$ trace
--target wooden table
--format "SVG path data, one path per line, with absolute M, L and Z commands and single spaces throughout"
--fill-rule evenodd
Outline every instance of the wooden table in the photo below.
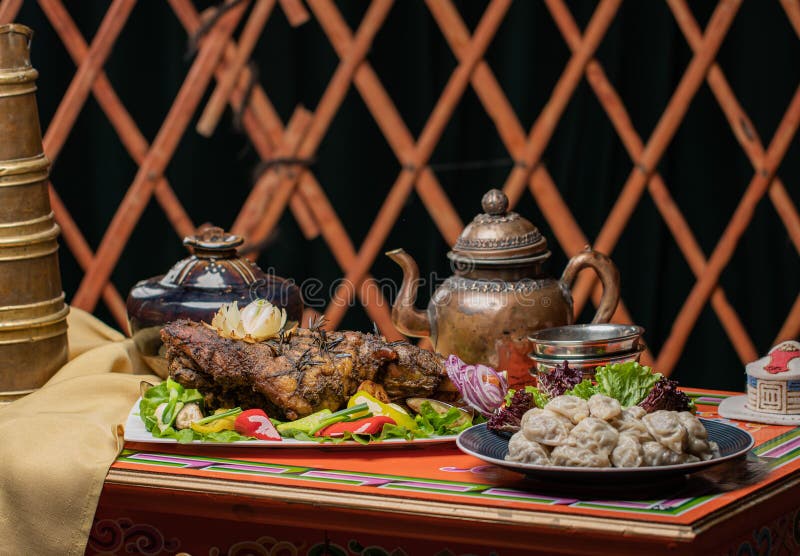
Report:
M 727 492 L 701 493 L 693 482 L 653 486 L 656 497 L 640 492 L 617 496 L 607 494 L 576 495 L 571 485 L 541 485 L 461 453 L 454 445 L 410 446 L 397 449 L 383 447 L 276 449 L 129 444 L 109 471 L 86 554 L 119 553 L 218 555 L 408 555 L 613 554 L 617 555 L 704 554 L 746 555 L 757 554 L 800 555 L 800 429 L 734 422 L 756 437 L 754 453 L 768 463 L 771 472 L 761 483 Z M 716 406 L 729 392 L 691 392 L 703 417 L 716 417 Z

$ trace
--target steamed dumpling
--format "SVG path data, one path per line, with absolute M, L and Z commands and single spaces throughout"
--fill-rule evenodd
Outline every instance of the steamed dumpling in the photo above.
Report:
M 534 407 L 527 411 L 521 418 L 520 429 L 525 429 L 527 422 L 541 415 L 545 415 L 556 418 L 560 422 L 570 429 L 573 427 L 573 423 L 567 418 L 560 414 L 536 407 Z
M 618 400 L 602 394 L 596 394 L 591 396 L 588 402 L 588 406 L 591 416 L 602 420 L 609 421 L 618 417 L 621 415 L 622 409 Z
M 677 414 L 678 419 L 687 432 L 687 451 L 705 461 L 714 458 L 708 439 L 708 434 L 705 428 L 698 418 L 688 411 L 684 411 Z
M 623 414 L 623 417 L 629 417 L 633 419 L 642 419 L 647 413 L 645 409 L 640 406 L 632 406 L 622 410 Z
M 621 410 L 620 416 L 610 421 L 610 424 L 621 433 L 627 433 L 635 436 L 640 443 L 654 440 L 650 434 L 641 418 L 645 413 L 643 409 L 637 406 Z
M 577 446 L 608 457 L 616 445 L 620 434 L 607 422 L 593 417 L 588 417 L 575 426 L 569 434 L 568 444 L 572 446 Z
M 658 442 L 645 442 L 642 446 L 643 454 L 646 465 L 651 466 L 672 465 L 684 463 L 688 463 L 700 461 L 698 457 L 687 453 L 677 453 L 665 447 Z
M 528 440 L 523 433 L 520 431 L 513 435 L 509 441 L 508 448 L 509 451 L 505 458 L 508 461 L 538 465 L 548 465 L 551 463 L 549 454 L 546 448 L 539 443 L 534 441 Z
M 677 412 L 677 417 L 681 423 L 686 429 L 689 435 L 695 438 L 705 440 L 708 438 L 708 433 L 701 421 L 694 415 L 690 411 Z
M 670 465 L 679 463 L 680 454 L 668 449 L 658 442 L 654 441 L 650 441 L 642 444 L 643 456 L 644 461 L 647 466 L 655 466 Z
M 520 429 L 524 429 L 527 422 L 543 412 L 544 410 L 537 407 L 533 407 L 524 413 L 521 419 L 520 425 Z
M 661 410 L 648 414 L 639 405 L 623 409 L 617 400 L 597 393 L 587 401 L 571 395 L 557 396 L 543 408 L 532 408 L 523 415 L 520 430 L 510 438 L 507 460 L 529 464 L 577 467 L 607 467 L 630 468 L 650 466 L 667 466 L 712 459 L 719 456 L 719 448 L 716 443 L 708 440 L 708 433 L 701 421 L 693 413 Z
M 590 410 L 586 400 L 572 395 L 562 395 L 554 398 L 545 405 L 545 410 L 549 410 L 564 416 L 569 419 L 572 423 L 577 425 L 582 420 L 589 416 Z
M 582 467 L 610 467 L 611 463 L 607 453 L 596 453 L 579 446 L 562 445 L 554 448 L 551 454 L 551 458 L 553 465 L 559 466 Z
M 641 467 L 644 463 L 644 454 L 640 443 L 634 435 L 628 434 L 620 434 L 617 444 L 611 454 L 611 462 L 616 467 Z
M 676 411 L 658 410 L 643 417 L 642 419 L 648 431 L 656 441 L 666 448 L 678 454 L 684 452 L 687 446 L 688 440 L 688 433 L 678 418 Z
M 523 424 L 521 430 L 527 439 L 533 441 L 538 442 L 547 446 L 556 446 L 565 443 L 572 428 L 572 424 L 570 420 L 558 414 L 545 410 L 534 414 L 530 417 L 526 419 L 529 410 L 523 417 Z

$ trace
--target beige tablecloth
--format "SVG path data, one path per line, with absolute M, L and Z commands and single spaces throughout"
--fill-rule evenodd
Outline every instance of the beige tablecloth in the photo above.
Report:
M 85 312 L 73 308 L 68 319 L 70 352 L 69 361 L 42 389 L 0 409 L 0 554 L 50 555 L 83 554 L 106 473 L 121 448 L 122 439 L 117 437 L 116 426 L 123 423 L 139 392 L 138 384 L 143 379 L 158 381 L 139 358 L 131 341 Z

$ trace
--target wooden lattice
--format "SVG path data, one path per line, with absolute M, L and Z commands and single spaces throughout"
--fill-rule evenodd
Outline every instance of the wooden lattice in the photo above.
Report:
M 113 0 L 91 43 L 87 44 L 61 0 L 37 0 L 78 68 L 44 136 L 45 154 L 56 158 L 89 95 L 93 94 L 139 169 L 94 254 L 57 193 L 57 183 L 51 187 L 52 203 L 66 243 L 86 273 L 71 304 L 92 311 L 101 297 L 120 324 L 125 322 L 124 302 L 109 278 L 150 198 L 154 196 L 180 237 L 192 233 L 195 227 L 163 174 L 195 114 L 202 112 L 197 131 L 208 134 L 214 129 L 226 104 L 242 115 L 243 127 L 261 159 L 303 160 L 313 157 L 351 86 L 356 88 L 402 167 L 361 247 L 357 250 L 314 173 L 301 165 L 270 166 L 255 185 L 232 228 L 254 246 L 265 240 L 288 206 L 307 238 L 322 235 L 345 276 L 325 314 L 335 327 L 350 305 L 346 300 L 356 297 L 387 337 L 398 338 L 379 288 L 362 287 L 372 279 L 369 272 L 410 193 L 415 189 L 445 240 L 452 245 L 464 225 L 428 164 L 430 157 L 467 88 L 472 86 L 515 164 L 504 186 L 513 204 L 529 189 L 566 254 L 572 256 L 589 243 L 602 252 L 612 252 L 646 190 L 650 195 L 697 280 L 685 302 L 655 363 L 667 375 L 674 367 L 702 309 L 709 301 L 743 362 L 758 357 L 747 330 L 718 283 L 761 197 L 768 195 L 800 254 L 800 215 L 776 172 L 800 124 L 800 86 L 796 91 L 772 140 L 765 149 L 715 59 L 742 0 L 720 0 L 703 32 L 685 0 L 666 0 L 694 54 L 649 139 L 639 137 L 617 92 L 594 55 L 616 15 L 622 0 L 601 0 L 583 33 L 563 0 L 544 0 L 572 55 L 544 107 L 527 134 L 484 57 L 509 8 L 511 0 L 492 0 L 472 34 L 451 0 L 426 0 L 430 10 L 458 62 L 419 136 L 415 139 L 366 57 L 393 4 L 392 0 L 372 0 L 357 30 L 351 30 L 332 0 L 290 0 L 254 0 L 248 12 L 249 2 L 228 0 L 223 10 L 200 14 L 190 0 L 169 0 L 169 4 L 190 37 L 209 21 L 214 22 L 201 37 L 194 60 L 152 144 L 148 144 L 102 69 L 135 4 L 135 0 Z M 710 256 L 706 256 L 656 168 L 704 80 L 708 84 L 754 170 L 752 180 Z M 632 170 L 596 239 L 589 242 L 540 159 L 577 87 L 585 76 L 630 156 Z M 298 108 L 285 126 L 261 86 L 252 86 L 248 58 L 269 17 L 280 8 L 294 27 L 316 17 L 340 60 L 314 112 Z M 599 301 L 595 277 L 582 274 L 574 291 L 577 312 L 591 299 Z M 783 339 L 800 334 L 800 294 L 776 338 Z M 780 0 L 786 15 L 800 37 L 800 0 Z M 1 0 L 0 22 L 14 21 L 23 0 Z M 206 108 L 200 105 L 204 93 L 215 78 L 217 84 Z M 631 321 L 625 305 L 621 303 L 614 320 Z M 231 36 L 246 14 L 247 18 L 238 41 Z

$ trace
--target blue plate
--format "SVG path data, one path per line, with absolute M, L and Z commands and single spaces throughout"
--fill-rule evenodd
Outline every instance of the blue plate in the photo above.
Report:
M 655 480 L 689 474 L 714 466 L 721 462 L 745 455 L 754 445 L 754 438 L 747 432 L 727 423 L 706 419 L 700 419 L 708 432 L 708 438 L 719 445 L 720 457 L 705 461 L 664 466 L 629 468 L 602 468 L 551 466 L 546 466 L 506 461 L 505 457 L 508 452 L 508 436 L 487 430 L 486 423 L 474 426 L 462 432 L 457 439 L 457 445 L 464 452 L 492 464 L 524 474 L 535 479 L 552 479 L 570 481 L 632 481 Z

